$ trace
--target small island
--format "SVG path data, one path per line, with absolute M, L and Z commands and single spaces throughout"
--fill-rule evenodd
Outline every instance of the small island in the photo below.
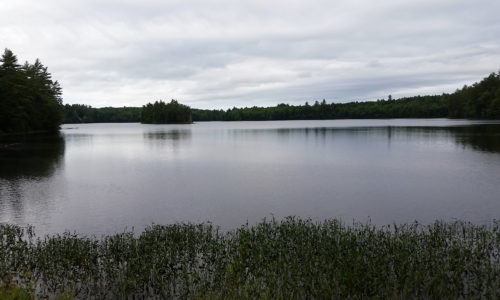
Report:
M 149 103 L 143 106 L 141 114 L 141 123 L 146 124 L 188 124 L 192 123 L 191 107 L 178 103 L 178 101 L 172 99 L 170 103 L 166 103 L 161 100 L 154 103 L 153 104 Z

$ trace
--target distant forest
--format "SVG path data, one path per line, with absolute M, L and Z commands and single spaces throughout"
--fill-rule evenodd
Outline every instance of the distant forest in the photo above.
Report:
M 32 64 L 26 62 L 22 65 L 19 64 L 17 58 L 10 49 L 6 49 L 0 59 L 0 134 L 26 132 L 57 131 L 62 120 L 62 96 L 61 88 L 58 82 L 52 80 L 51 75 L 43 64 L 38 59 Z
M 163 123 L 189 123 L 193 121 L 234 121 L 279 120 L 342 119 L 367 118 L 450 118 L 489 119 L 500 119 L 500 72 L 491 74 L 477 83 L 457 89 L 454 93 L 431 96 L 419 96 L 394 99 L 390 96 L 386 99 L 374 101 L 341 103 L 328 103 L 324 100 L 302 105 L 279 104 L 271 107 L 248 107 L 223 110 L 193 109 L 174 100 L 168 103 L 158 101 L 139 107 L 112 107 L 96 108 L 80 104 L 62 105 L 62 90 L 58 82 L 53 80 L 47 69 L 38 59 L 32 64 L 26 62 L 22 65 L 19 64 L 17 58 L 8 48 L 0 58 L 0 135 L 16 133 L 57 131 L 61 123 L 134 122 L 138 122 L 158 124 Z
M 114 123 L 123 122 L 140 122 L 142 109 L 141 107 L 112 107 L 94 108 L 88 105 L 78 104 L 73 104 L 71 105 L 67 104 L 63 106 L 64 117 L 63 115 L 63 123 L 101 123 L 110 122 Z
M 417 96 L 394 99 L 390 96 L 386 99 L 382 99 L 375 101 L 340 103 L 328 103 L 324 100 L 315 102 L 311 104 L 307 102 L 303 105 L 278 104 L 272 107 L 256 107 L 234 108 L 223 110 L 191 109 L 192 121 L 247 121 L 270 120 L 293 120 L 375 118 L 459 118 L 482 119 L 500 119 L 500 72 L 492 73 L 481 81 L 470 86 L 466 86 L 453 92 L 455 93 L 430 96 Z M 141 122 L 141 107 L 133 107 L 113 108 L 109 107 L 101 108 L 94 108 L 84 105 L 64 105 L 64 123 L 104 122 Z M 145 123 L 155 123 L 150 120 Z

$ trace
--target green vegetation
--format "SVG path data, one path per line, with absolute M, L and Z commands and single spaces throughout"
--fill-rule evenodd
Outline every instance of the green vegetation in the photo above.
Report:
M 192 123 L 191 111 L 190 107 L 179 103 L 175 100 L 171 100 L 171 103 L 166 103 L 160 100 L 152 104 L 150 103 L 142 107 L 141 120 L 142 123 L 155 124 L 183 124 Z
M 63 123 L 93 123 L 124 122 L 140 122 L 140 119 L 142 108 L 138 107 L 121 107 L 113 108 L 115 107 L 94 108 L 90 106 L 77 104 L 70 105 L 66 104 L 63 108 L 64 115 L 63 118 Z
M 213 121 L 290 120 L 333 119 L 397 118 L 435 118 L 439 117 L 485 119 L 500 119 L 500 72 L 491 74 L 480 82 L 463 88 L 453 93 L 433 96 L 422 96 L 408 97 L 395 100 L 390 96 L 386 99 L 374 101 L 341 103 L 334 103 L 328 104 L 325 100 L 321 102 L 315 101 L 313 105 L 306 104 L 296 106 L 285 104 L 280 104 L 274 107 L 231 108 L 225 111 L 221 110 L 205 110 L 193 109 L 193 121 Z
M 471 86 L 466 86 L 445 98 L 448 110 L 449 117 L 458 118 L 477 118 L 500 119 L 500 70 L 498 74 L 494 73 L 491 74 L 480 82 L 476 83 Z
M 22 288 L 20 288 L 14 284 L 11 284 L 7 283 L 0 287 L 0 299 L 7 300 L 30 300 L 35 299 L 33 291 Z
M 273 107 L 256 107 L 234 108 L 226 110 L 191 109 L 178 103 L 174 99 L 175 104 L 183 107 L 172 110 L 181 115 L 175 116 L 164 111 L 169 105 L 174 106 L 171 101 L 168 105 L 161 101 L 148 104 L 142 108 L 142 123 L 191 123 L 191 113 L 193 121 L 247 121 L 270 120 L 289 120 L 379 118 L 461 118 L 484 119 L 500 119 L 500 73 L 492 73 L 481 81 L 470 86 L 465 86 L 451 94 L 444 94 L 440 95 L 407 97 L 395 100 L 390 96 L 386 99 L 381 99 L 376 101 L 337 103 L 328 103 L 324 100 L 315 102 L 311 105 L 307 102 L 303 105 L 291 105 L 283 103 Z M 141 118 L 141 109 L 133 107 L 113 108 L 94 108 L 83 105 L 64 105 L 65 123 L 118 122 L 139 122 Z M 172 122 L 168 120 L 176 120 Z
M 5 133 L 23 133 L 37 131 L 57 131 L 61 122 L 61 108 L 62 102 L 61 93 L 61 88 L 58 82 L 51 79 L 51 75 L 38 59 L 32 64 L 26 63 L 22 66 L 18 64 L 17 58 L 12 51 L 6 49 L 0 59 L 0 134 Z
M 446 117 L 446 109 L 443 101 L 442 96 L 417 96 L 419 97 L 404 98 L 397 100 L 382 100 L 366 102 L 333 103 L 329 104 L 324 100 L 321 102 L 316 101 L 313 105 L 306 104 L 296 106 L 282 103 L 274 107 L 257 107 L 233 108 L 226 111 L 220 110 L 203 110 L 193 109 L 193 121 L 248 121 L 271 120 L 302 120 L 325 119 L 349 119 L 354 118 L 358 119 L 371 118 L 427 118 Z
M 32 64 L 19 65 L 16 56 L 6 48 L 0 60 L 0 133 L 17 133 L 39 131 L 57 131 L 61 123 L 128 122 L 137 122 L 157 124 L 180 123 L 190 123 L 194 121 L 296 120 L 325 119 L 376 118 L 429 118 L 444 117 L 457 118 L 500 119 L 500 73 L 492 73 L 481 81 L 470 86 L 465 86 L 451 94 L 409 97 L 394 100 L 391 96 L 377 101 L 338 103 L 330 103 L 315 101 L 312 106 L 307 102 L 303 105 L 291 105 L 283 103 L 273 107 L 256 107 L 234 108 L 226 110 L 212 110 L 192 109 L 173 100 L 169 104 L 159 100 L 141 107 L 127 107 L 115 108 L 111 107 L 97 108 L 81 104 L 62 105 L 61 88 L 58 82 L 51 79 L 51 75 L 38 59 Z
M 377 101 L 338 103 L 330 103 L 315 101 L 312 106 L 307 102 L 303 105 L 296 106 L 283 103 L 273 107 L 256 107 L 234 108 L 226 110 L 210 110 L 192 109 L 173 100 L 168 103 L 160 101 L 140 107 L 127 107 L 115 108 L 111 107 L 97 108 L 80 104 L 62 105 L 61 90 L 59 83 L 51 79 L 51 75 L 38 59 L 32 64 L 19 65 L 16 56 L 6 48 L 0 60 L 0 134 L 40 131 L 57 131 L 61 122 L 68 123 L 119 122 L 137 122 L 157 124 L 180 123 L 189 123 L 196 121 L 278 120 L 376 118 L 427 118 L 444 117 L 459 118 L 500 119 L 500 73 L 492 73 L 481 81 L 470 86 L 465 86 L 451 94 L 409 97 L 394 100 L 391 96 Z
M 426 226 L 415 223 L 377 228 L 369 224 L 357 224 L 348 227 L 335 220 L 328 220 L 320 223 L 289 217 L 280 222 L 265 220 L 253 226 L 245 225 L 233 231 L 223 233 L 209 224 L 152 225 L 138 235 L 128 232 L 96 238 L 90 238 L 68 233 L 36 239 L 31 227 L 23 228 L 11 225 L 0 225 L 0 271 L 4 286 L 14 286 L 24 291 L 33 290 L 37 297 L 60 295 L 71 295 L 81 298 L 122 298 L 128 297 L 245 299 L 252 298 L 293 299 L 316 298 L 428 298 L 498 298 L 500 294 L 500 222 L 496 221 L 485 227 L 462 222 L 439 222 Z

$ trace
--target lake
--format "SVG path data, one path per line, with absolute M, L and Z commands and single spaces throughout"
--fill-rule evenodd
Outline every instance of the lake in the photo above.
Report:
M 347 223 L 371 221 L 375 225 L 417 221 L 428 224 L 436 220 L 464 220 L 479 224 L 487 223 L 500 216 L 500 122 L 436 119 L 395 119 L 381 120 L 272 121 L 268 122 L 202 122 L 186 125 L 99 124 L 64 124 L 59 136 L 4 141 L 0 146 L 0 222 L 34 225 L 38 233 L 52 233 L 67 230 L 96 235 L 133 229 L 140 230 L 151 223 L 162 224 L 210 221 L 224 229 L 235 228 L 247 222 L 251 224 L 266 218 L 294 215 L 319 221 L 328 218 L 339 218 Z

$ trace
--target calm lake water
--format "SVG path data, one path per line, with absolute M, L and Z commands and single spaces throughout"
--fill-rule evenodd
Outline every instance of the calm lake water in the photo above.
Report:
M 448 220 L 460 219 L 482 224 L 500 217 L 500 123 L 444 119 L 400 120 L 353 120 L 242 122 L 204 122 L 188 125 L 95 124 L 63 124 L 60 136 L 53 138 L 43 137 L 21 141 L 4 141 L 0 145 L 0 222 L 35 225 L 38 232 L 50 233 L 68 230 L 88 234 L 112 233 L 134 228 L 139 230 L 152 223 L 196 222 L 210 221 L 226 230 L 267 218 L 294 215 L 315 220 L 339 217 L 349 224 L 354 220 L 380 225 L 418 220 L 426 224 L 438 219 Z

